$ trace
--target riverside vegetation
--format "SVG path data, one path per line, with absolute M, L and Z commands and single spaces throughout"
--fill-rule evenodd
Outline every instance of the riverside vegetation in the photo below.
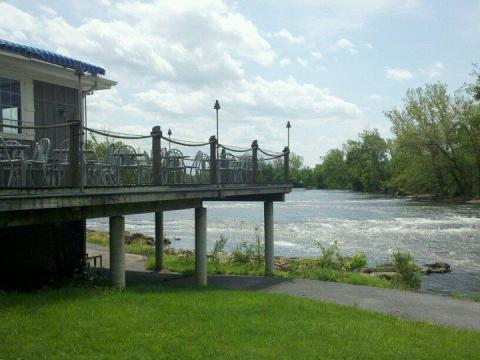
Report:
M 387 288 L 410 289 L 418 289 L 421 284 L 421 271 L 410 254 L 401 252 L 393 253 L 391 262 L 372 268 L 367 268 L 367 259 L 364 253 L 357 253 L 351 256 L 345 256 L 341 254 L 336 243 L 326 246 L 317 241 L 317 246 L 321 248 L 322 255 L 318 257 L 291 258 L 276 256 L 274 276 L 286 278 L 301 278 L 345 283 L 357 285 L 364 285 Z M 254 233 L 255 241 L 251 243 L 247 241 L 242 242 L 231 252 L 226 252 L 225 247 L 228 240 L 222 236 L 217 240 L 208 256 L 207 268 L 209 273 L 214 274 L 247 275 L 264 275 L 264 268 L 263 245 L 261 241 L 259 227 L 254 227 Z M 167 270 L 187 274 L 193 274 L 195 259 L 193 250 L 176 249 L 167 247 L 164 258 L 164 265 Z M 147 268 L 153 270 L 155 266 L 153 239 L 140 234 L 134 234 L 127 237 L 126 246 L 126 252 L 136 254 L 148 256 Z M 104 232 L 89 230 L 87 234 L 87 242 L 108 246 L 108 234 Z
M 428 84 L 421 88 L 408 90 L 402 106 L 385 112 L 385 116 L 391 121 L 393 137 L 389 139 L 383 138 L 377 129 L 362 132 L 357 140 L 347 140 L 341 148 L 330 149 L 321 159 L 320 163 L 312 167 L 304 166 L 302 157 L 296 154 L 291 154 L 290 173 L 294 186 L 300 187 L 326 189 L 344 189 L 367 192 L 378 192 L 402 195 L 428 194 L 432 197 L 480 198 L 480 74 L 475 71 L 476 84 L 466 85 L 451 95 L 447 90 L 447 85 L 440 83 Z M 265 177 L 282 179 L 282 161 L 278 161 L 266 170 Z

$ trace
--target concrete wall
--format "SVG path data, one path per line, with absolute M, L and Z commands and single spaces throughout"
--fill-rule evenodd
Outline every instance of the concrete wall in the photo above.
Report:
M 26 288 L 40 286 L 52 280 L 58 280 L 65 277 L 71 276 L 74 272 L 79 270 L 85 250 L 85 221 L 74 221 L 55 224 L 45 224 L 7 228 L 0 228 L 0 288 Z

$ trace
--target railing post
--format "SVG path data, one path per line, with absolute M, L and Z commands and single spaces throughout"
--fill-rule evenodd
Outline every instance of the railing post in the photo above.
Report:
M 283 149 L 284 159 L 284 179 L 285 183 L 289 183 L 290 182 L 289 177 L 289 156 L 290 152 L 288 147 L 286 147 Z
M 251 145 L 252 149 L 252 176 L 251 180 L 253 184 L 256 184 L 257 182 L 258 168 L 258 144 L 257 140 L 254 140 Z
M 218 179 L 217 176 L 217 163 L 216 154 L 217 142 L 216 138 L 213 134 L 209 139 L 210 145 L 210 184 L 217 184 Z
M 162 185 L 161 153 L 161 138 L 162 134 L 160 126 L 154 126 L 151 131 L 152 139 L 152 165 L 153 181 L 153 185 Z
M 80 121 L 73 117 L 71 117 L 69 121 L 70 122 L 69 135 L 69 150 L 68 154 L 69 164 L 69 177 L 68 186 L 73 187 L 81 187 L 81 170 L 82 172 L 81 166 L 84 162 L 80 158 L 80 138 L 81 134 L 80 129 Z

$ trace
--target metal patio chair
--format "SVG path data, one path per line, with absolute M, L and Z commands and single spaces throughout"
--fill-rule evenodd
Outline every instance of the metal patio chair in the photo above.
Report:
M 135 150 L 132 146 L 127 145 L 123 145 L 113 154 L 115 155 L 116 163 L 117 180 L 120 184 L 125 185 L 138 185 L 140 182 L 140 165 L 137 159 L 137 154 Z
M 153 180 L 152 176 L 153 164 L 151 157 L 150 157 L 146 151 L 144 151 L 143 154 L 138 161 L 139 162 L 140 174 L 140 184 L 152 184 Z
M 50 139 L 46 138 L 42 138 L 36 143 L 32 158 L 25 161 L 26 168 L 27 180 L 29 185 L 35 185 L 39 186 L 46 185 L 50 185 L 49 158 L 50 149 L 51 145 Z
M 9 187 L 12 186 L 14 177 L 16 171 L 20 166 L 20 160 L 16 159 L 12 159 L 12 158 L 8 150 L 7 143 L 8 140 L 6 140 L 2 137 L 0 137 L 0 186 L 5 186 Z
M 180 150 L 176 149 L 169 149 L 166 154 L 166 159 L 167 182 L 174 184 L 181 184 L 185 183 L 186 173 L 186 167 L 184 163 L 184 158 L 183 154 Z
M 249 155 L 243 155 L 238 158 L 237 162 L 235 162 L 237 177 L 237 182 L 242 183 L 248 183 L 250 179 L 252 168 L 252 157 Z
M 12 166 L 12 178 L 9 186 L 15 186 L 19 187 L 20 186 L 25 185 L 25 161 L 26 157 L 25 153 L 23 149 L 11 149 L 12 146 L 21 145 L 19 141 L 11 139 L 5 140 L 7 151 L 10 157 Z
M 238 173 L 237 158 L 233 154 L 227 153 L 222 151 L 220 162 L 220 171 L 222 183 L 237 183 Z
M 199 182 L 202 169 L 202 167 L 204 160 L 204 155 L 205 155 L 202 151 L 198 151 L 196 154 L 194 159 L 191 165 L 186 165 L 186 170 L 188 170 L 189 179 L 193 182 Z

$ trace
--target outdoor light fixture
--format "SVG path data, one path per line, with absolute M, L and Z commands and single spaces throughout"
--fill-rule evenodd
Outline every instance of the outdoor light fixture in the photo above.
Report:
M 219 157 L 219 111 L 221 108 L 218 99 L 217 99 L 214 104 L 214 108 L 216 111 L 216 136 L 217 146 L 216 150 L 217 168 L 217 184 L 220 184 L 220 176 Z
M 289 121 L 288 120 L 286 126 L 288 134 L 287 139 L 287 147 L 290 148 L 289 144 L 290 140 L 290 131 L 291 125 Z

